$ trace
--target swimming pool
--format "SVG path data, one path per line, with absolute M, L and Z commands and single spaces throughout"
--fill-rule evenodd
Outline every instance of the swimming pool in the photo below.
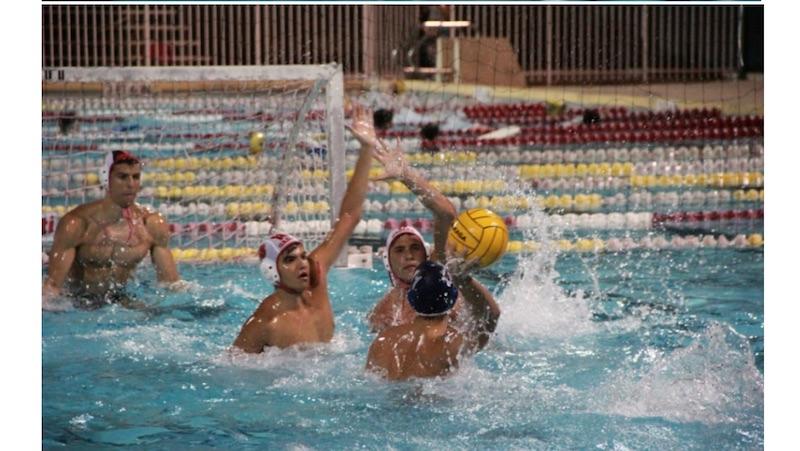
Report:
M 243 262 L 269 229 L 265 214 L 271 191 L 278 185 L 277 152 L 249 155 L 249 133 L 266 127 L 267 138 L 282 137 L 250 102 L 200 94 L 164 98 L 158 109 L 145 97 L 105 103 L 71 98 L 44 108 L 42 129 L 42 250 L 50 246 L 54 225 L 73 205 L 104 196 L 95 175 L 104 151 L 121 146 L 148 160 L 139 201 L 161 211 L 173 225 L 171 245 L 183 278 L 195 284 L 188 293 L 167 293 L 155 287 L 152 266 L 141 266 L 129 290 L 150 307 L 140 312 L 112 306 L 93 311 L 42 312 L 42 418 L 44 447 L 102 448 L 125 445 L 143 449 L 352 449 L 747 449 L 764 447 L 764 387 L 763 118 L 695 108 L 661 112 L 622 107 L 601 107 L 601 123 L 576 125 L 582 105 L 558 115 L 545 114 L 545 103 L 483 105 L 470 98 L 447 100 L 442 94 L 391 100 L 404 108 L 385 137 L 402 139 L 410 160 L 462 210 L 476 206 L 490 208 L 503 215 L 511 231 L 508 254 L 497 264 L 476 276 L 494 291 L 503 313 L 489 346 L 448 379 L 388 383 L 362 371 L 371 338 L 364 317 L 390 283 L 378 257 L 370 268 L 334 269 L 329 276 L 336 328 L 332 343 L 232 359 L 226 351 L 257 304 L 271 291 L 254 265 Z M 391 229 L 409 221 L 430 235 L 429 214 L 400 183 L 373 183 L 351 244 L 370 244 L 373 251 Z M 303 135 L 311 144 L 296 156 L 310 167 L 296 173 L 301 184 L 281 226 L 298 226 L 303 234 L 323 234 L 328 221 L 327 183 L 314 116 Z M 441 154 L 419 152 L 418 126 L 439 121 Z M 65 134 L 58 131 L 56 119 L 67 106 L 77 111 L 81 129 Z M 523 125 L 519 134 L 489 143 L 478 142 L 481 133 L 513 124 Z M 355 156 L 351 147 L 344 166 L 351 167 Z
M 363 318 L 389 283 L 378 258 L 371 269 L 334 269 L 329 276 L 336 328 L 332 343 L 231 360 L 226 350 L 255 306 L 270 290 L 252 264 L 181 264 L 182 277 L 197 284 L 189 293 L 165 293 L 153 286 L 153 267 L 141 267 L 130 289 L 151 306 L 147 311 L 133 311 L 114 306 L 93 311 L 43 312 L 43 446 L 47 449 L 63 446 L 82 448 L 128 445 L 143 449 L 231 448 L 236 449 L 411 449 L 747 449 L 764 447 L 763 365 L 763 248 L 715 249 L 634 250 L 617 253 L 561 253 L 545 248 L 534 254 L 507 254 L 500 263 L 477 275 L 495 292 L 503 312 L 496 333 L 488 347 L 448 379 L 389 383 L 364 373 L 363 368 L 371 338 Z

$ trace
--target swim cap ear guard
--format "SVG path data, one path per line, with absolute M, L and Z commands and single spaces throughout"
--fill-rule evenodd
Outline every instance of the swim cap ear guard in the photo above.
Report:
M 280 277 L 277 268 L 277 262 L 281 254 L 290 246 L 297 243 L 302 243 L 299 239 L 291 235 L 284 233 L 277 233 L 272 235 L 259 246 L 258 253 L 261 262 L 259 267 L 262 274 L 266 279 L 276 285 L 280 284 Z
M 419 316 L 437 316 L 445 314 L 455 305 L 458 294 L 458 290 L 449 273 L 443 265 L 437 262 L 425 261 L 417 268 L 407 296 L 409 303 Z
M 383 263 L 389 275 L 392 286 L 397 286 L 400 281 L 395 274 L 391 267 L 389 256 L 389 252 L 392 245 L 400 236 L 407 234 L 414 235 L 423 245 L 425 252 L 426 259 L 431 257 L 431 247 L 424 239 L 420 232 L 415 228 L 411 226 L 403 226 L 392 231 L 387 238 L 385 247 L 385 251 L 383 255 Z

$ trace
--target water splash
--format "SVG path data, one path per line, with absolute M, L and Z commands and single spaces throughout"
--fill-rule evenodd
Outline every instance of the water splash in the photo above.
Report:
M 342 390 L 341 381 L 330 374 L 343 374 L 362 375 L 366 357 L 359 352 L 367 346 L 355 328 L 342 327 L 337 329 L 330 343 L 300 344 L 283 349 L 268 347 L 261 354 L 249 354 L 233 349 L 219 353 L 211 359 L 212 363 L 221 367 L 256 370 L 265 372 L 265 380 L 272 387 L 301 388 L 312 386 L 320 388 L 327 387 L 333 390 Z
M 508 280 L 508 284 L 498 299 L 502 309 L 502 313 L 498 327 L 498 334 L 503 335 L 535 337 L 564 337 L 594 333 L 598 327 L 591 321 L 592 315 L 588 300 L 581 291 L 568 295 L 557 283 L 559 275 L 555 268 L 558 250 L 553 243 L 562 232 L 548 217 L 542 210 L 532 207 L 529 211 L 532 227 L 525 232 L 525 239 L 542 243 L 541 247 L 534 252 L 525 252 L 520 254 L 517 267 Z M 529 204 L 534 206 L 536 202 L 532 199 Z
M 74 417 L 70 419 L 69 424 L 75 427 L 84 429 L 88 426 L 86 425 L 94 418 L 91 414 L 85 413 Z
M 566 294 L 556 282 L 557 274 L 551 263 L 546 260 L 546 253 L 522 255 L 518 267 L 498 301 L 502 307 L 502 314 L 498 328 L 498 333 L 531 337 L 566 337 L 587 334 L 597 331 L 597 326 L 591 322 L 592 313 L 587 300 L 580 291 L 572 295 Z
M 232 296 L 236 297 L 240 297 L 253 300 L 256 302 L 260 302 L 265 296 L 265 293 L 258 293 L 247 290 L 233 281 L 227 281 L 219 287 L 229 292 Z
M 650 354 L 641 360 L 647 360 L 645 369 L 621 369 L 611 376 L 608 381 L 588 398 L 594 401 L 589 405 L 592 411 L 629 417 L 661 417 L 672 421 L 687 422 L 697 421 L 707 424 L 746 422 L 763 417 L 763 377 L 756 367 L 747 339 L 725 325 L 713 323 L 688 346 L 669 353 L 648 348 L 642 352 Z
M 125 357 L 137 360 L 148 360 L 159 359 L 195 361 L 199 353 L 207 352 L 211 349 L 219 349 L 215 344 L 204 340 L 198 340 L 197 334 L 190 328 L 185 327 L 182 321 L 173 319 L 167 319 L 164 324 L 154 325 L 136 325 L 107 330 L 102 330 L 76 336 L 78 338 L 100 341 L 105 342 L 105 346 L 112 357 Z

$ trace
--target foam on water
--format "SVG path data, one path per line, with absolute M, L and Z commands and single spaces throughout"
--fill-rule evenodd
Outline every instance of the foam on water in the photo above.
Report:
M 763 377 L 756 367 L 752 352 L 746 339 L 725 325 L 713 323 L 687 347 L 670 352 L 650 348 L 643 350 L 641 360 L 645 361 L 641 368 L 621 368 L 611 375 L 605 383 L 594 391 L 591 396 L 590 411 L 633 417 L 661 417 L 674 421 L 687 422 L 698 421 L 706 424 L 751 421 L 753 417 L 759 418 L 763 416 Z
M 198 352 L 205 352 L 218 348 L 217 346 L 204 340 L 198 340 L 198 334 L 186 327 L 183 321 L 172 319 L 167 319 L 161 324 L 135 325 L 78 335 L 76 338 L 80 338 L 103 342 L 104 346 L 113 357 L 127 357 L 135 359 L 151 360 L 156 358 L 183 359 L 196 360 Z
M 498 299 L 502 312 L 498 327 L 498 336 L 551 337 L 563 338 L 576 335 L 590 334 L 597 330 L 597 326 L 591 322 L 592 314 L 588 301 L 581 291 L 571 295 L 564 292 L 558 283 L 558 275 L 555 266 L 558 250 L 551 244 L 562 232 L 545 213 L 533 207 L 529 212 L 532 219 L 532 226 L 526 233 L 525 239 L 545 243 L 537 252 L 520 254 L 518 264 Z M 535 205 L 533 199 L 530 204 Z
M 337 326 L 331 343 L 268 350 L 255 356 L 228 351 L 240 327 L 270 288 L 253 268 L 191 266 L 202 287 L 183 293 L 162 293 L 143 283 L 132 288 L 152 305 L 152 311 L 131 311 L 115 305 L 89 312 L 47 313 L 44 341 L 47 435 L 43 444 L 132 444 L 182 448 L 187 442 L 211 447 L 332 448 L 521 449 L 668 449 L 763 446 L 763 380 L 746 339 L 725 325 L 686 309 L 683 298 L 686 288 L 674 282 L 677 271 L 691 272 L 695 261 L 673 260 L 673 253 L 642 253 L 628 262 L 588 254 L 556 269 L 565 262 L 555 246 L 544 245 L 534 253 L 519 254 L 517 267 L 503 277 L 495 294 L 502 311 L 497 331 L 484 351 L 462 360 L 459 370 L 447 378 L 390 382 L 364 371 L 367 350 L 374 335 L 368 332 L 363 317 L 388 286 L 383 270 L 331 271 L 331 296 Z M 533 227 L 526 238 L 541 243 L 555 242 L 562 234 L 542 212 L 532 212 Z M 93 389 L 84 402 L 70 396 L 89 380 Z M 79 352 L 97 356 L 90 366 L 74 363 Z M 60 390 L 51 382 L 63 379 L 70 390 Z M 630 285 L 632 274 L 646 283 Z
M 711 425 L 719 423 L 751 425 L 756 435 L 763 434 L 763 377 L 757 368 L 747 339 L 727 325 L 709 322 L 699 331 L 687 330 L 678 318 L 686 309 L 680 292 L 678 298 L 636 299 L 642 303 L 625 310 L 613 321 L 597 321 L 592 319 L 602 294 L 596 272 L 585 260 L 581 262 L 593 285 L 594 296 L 588 297 L 580 290 L 567 294 L 558 283 L 559 274 L 555 269 L 557 250 L 545 245 L 535 253 L 519 255 L 519 263 L 497 300 L 503 309 L 493 350 L 499 356 L 492 362 L 500 368 L 487 374 L 468 366 L 450 380 L 457 381 L 457 388 L 441 383 L 434 388 L 437 394 L 456 392 L 473 403 L 480 404 L 480 399 L 470 399 L 470 393 L 484 393 L 490 389 L 503 400 L 504 414 L 513 416 L 518 409 L 535 417 L 545 418 L 558 412 L 570 411 L 636 418 L 660 418 L 670 421 Z M 560 232 L 541 215 L 533 211 L 535 240 L 543 244 L 559 236 Z M 654 442 L 675 446 L 681 440 L 667 429 L 656 428 L 652 433 L 662 437 Z M 625 443 L 612 441 L 598 446 L 603 449 L 626 449 Z M 576 374 L 586 373 L 588 381 L 559 374 L 562 367 Z M 629 444 L 646 443 L 632 431 Z M 625 348 L 616 353 L 606 348 L 624 342 Z M 503 424 L 502 416 L 491 417 L 486 422 Z M 672 335 L 660 336 L 661 329 L 673 330 Z M 749 437 L 752 442 L 759 443 L 759 437 Z
M 263 294 L 250 291 L 240 286 L 232 281 L 227 281 L 220 287 L 229 291 L 233 295 L 239 297 L 243 297 L 254 300 L 259 301 L 264 297 Z
M 571 336 L 593 333 L 597 330 L 597 326 L 591 322 L 592 313 L 587 300 L 580 291 L 570 296 L 557 284 L 557 274 L 547 252 L 522 255 L 518 266 L 498 300 L 502 308 L 502 314 L 498 327 L 498 336 L 506 335 L 532 337 L 556 337 L 563 338 Z
M 368 346 L 353 328 L 339 327 L 330 343 L 320 343 L 297 345 L 284 349 L 267 347 L 261 354 L 249 354 L 233 350 L 227 350 L 212 357 L 211 362 L 222 367 L 235 368 L 262 371 L 271 379 L 270 387 L 301 388 L 310 386 L 319 387 L 328 387 L 340 389 L 344 379 L 338 376 L 346 374 L 357 376 L 363 373 L 365 363 L 364 356 L 358 352 Z

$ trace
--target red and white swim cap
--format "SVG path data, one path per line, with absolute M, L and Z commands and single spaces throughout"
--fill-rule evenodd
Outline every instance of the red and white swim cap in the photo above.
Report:
M 400 236 L 409 234 L 415 236 L 423 246 L 425 253 L 426 259 L 430 257 L 430 246 L 424 239 L 420 232 L 415 228 L 411 226 L 405 226 L 392 230 L 392 231 L 387 238 L 383 258 L 383 262 L 389 274 L 390 279 L 393 286 L 397 286 L 399 280 L 391 267 L 389 257 L 389 251 L 392 245 Z
M 275 233 L 263 242 L 258 249 L 258 254 L 261 261 L 260 268 L 263 276 L 268 280 L 277 285 L 280 281 L 280 277 L 277 268 L 277 262 L 281 254 L 290 246 L 297 243 L 302 243 L 299 239 L 287 233 Z
M 134 155 L 126 151 L 120 150 L 114 150 L 106 153 L 105 159 L 103 165 L 100 169 L 99 174 L 99 179 L 102 189 L 108 189 L 110 182 L 110 176 L 111 170 L 115 164 L 121 163 L 132 164 L 141 164 L 140 160 Z

